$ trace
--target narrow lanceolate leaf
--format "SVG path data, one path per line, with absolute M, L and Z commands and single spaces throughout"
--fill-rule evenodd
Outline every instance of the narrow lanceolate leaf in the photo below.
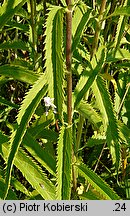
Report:
M 64 7 L 66 7 L 66 1 L 64 0 L 60 0 Z
M 64 69 L 62 52 L 63 34 L 63 10 L 58 10 L 56 14 L 53 22 L 52 39 L 52 59 L 53 69 L 54 85 L 54 101 L 57 108 L 57 112 L 60 119 L 62 116 L 63 96 L 63 87 Z
M 102 122 L 102 120 L 100 116 L 98 114 L 93 108 L 90 104 L 84 102 L 80 102 L 79 107 L 78 105 L 78 110 L 81 115 L 82 115 L 90 121 L 90 123 L 92 123 L 95 127 L 97 129 L 101 126 Z
M 103 196 L 105 200 L 119 200 L 120 198 L 111 188 L 106 182 L 101 179 L 101 177 L 100 177 L 95 173 L 84 164 L 75 165 L 78 167 L 78 169 L 82 176 L 84 176 L 87 181 L 97 190 L 97 192 Z
M 14 161 L 14 165 L 21 171 L 23 175 L 32 186 L 33 188 L 37 190 L 40 195 L 46 200 L 54 200 L 55 198 L 55 187 L 51 181 L 49 181 L 45 174 L 44 174 L 40 168 L 33 159 L 26 154 L 23 150 L 19 148 L 19 149 Z M 2 148 L 0 149 L 0 153 L 5 161 L 7 161 L 9 145 L 7 142 L 2 144 Z M 4 139 L 6 140 L 6 135 Z
M 102 200 L 102 197 L 97 194 L 94 193 L 95 191 L 94 192 L 89 190 L 88 192 L 85 192 L 81 195 L 79 195 L 80 199 L 83 200 Z
M 105 51 L 103 48 L 101 58 L 94 69 L 92 70 L 94 71 L 90 71 L 90 75 L 86 83 L 82 89 L 77 95 L 75 103 L 75 107 L 77 107 L 79 104 L 81 100 L 89 89 L 93 83 L 96 78 L 98 73 L 100 72 L 104 62 L 105 55 Z
M 106 60 L 108 62 L 115 62 L 121 60 L 130 60 L 130 54 L 129 50 L 127 50 L 123 48 L 118 48 L 115 54 L 115 50 L 114 49 L 108 53 Z M 129 66 L 129 62 L 128 65 L 126 63 L 126 66 L 130 67 Z M 118 65 L 117 63 L 117 67 L 121 64 Z M 124 65 L 125 67 L 125 63 Z M 121 66 L 123 67 L 123 65 Z
M 57 107 L 57 115 L 58 113 L 60 118 L 62 115 L 63 95 L 63 75 L 64 69 L 62 52 L 63 36 L 63 9 L 64 8 L 56 6 L 58 7 L 52 7 L 50 10 L 47 18 L 45 36 L 46 36 L 45 41 L 45 57 L 46 63 L 45 61 L 46 73 L 46 77 L 48 85 L 48 92 L 50 97 L 54 98 L 55 102 L 55 104 Z
M 32 115 L 37 107 L 40 101 L 46 92 L 47 88 L 47 86 L 45 83 L 45 78 L 44 73 L 35 84 L 26 96 L 24 100 L 18 115 L 17 121 L 18 125 L 17 130 L 16 130 L 12 133 L 10 143 L 11 141 L 11 148 L 8 159 L 7 163 L 6 174 L 6 182 L 5 197 L 7 195 L 10 183 L 11 173 L 13 165 L 13 163 L 19 147 L 22 141 L 26 131 L 26 129 L 30 120 Z
M 119 19 L 118 23 L 117 28 L 115 39 L 114 44 L 115 42 L 114 47 L 115 45 L 114 54 L 116 54 L 116 52 L 119 46 L 125 30 L 125 26 L 127 18 L 126 16 L 120 16 Z M 124 6 L 128 5 L 127 4 L 127 1 L 129 0 L 125 0 Z
M 0 200 L 3 200 L 3 191 L 5 187 L 5 183 L 3 178 L 1 176 L 0 178 Z M 7 198 L 7 200 L 17 200 L 17 198 L 15 193 L 12 188 L 11 190 L 10 188 Z
M 76 88 L 75 86 L 73 97 L 73 98 L 74 103 L 77 96 L 84 86 L 88 80 L 89 76 L 89 71 L 83 71 L 78 82 L 77 83 Z
M 1 66 L 0 67 L 0 75 L 2 75 L 6 77 L 12 77 L 14 79 L 24 82 L 31 84 L 34 84 L 35 80 L 36 82 L 39 77 L 39 75 L 35 73 L 34 73 L 30 70 L 27 69 L 27 68 L 17 65 L 3 65 Z
M 32 137 L 30 133 L 26 132 L 26 133 L 23 140 L 23 145 L 33 157 L 34 158 L 48 171 L 53 175 L 55 176 L 56 166 L 56 162 L 52 155 L 47 152 L 46 150 L 41 147 L 37 141 Z
M 0 9 L 0 15 L 1 13 L 0 20 L 0 30 L 7 22 L 8 21 L 14 16 L 17 11 L 18 13 L 18 10 L 29 0 L 15 0 L 11 1 L 13 0 L 8 0 L 7 2 L 6 0 Z
M 19 105 L 15 104 L 10 101 L 8 101 L 2 97 L 0 95 L 0 104 L 2 104 L 13 108 L 18 109 L 19 107 Z
M 29 49 L 26 42 L 20 41 L 22 40 L 18 40 L 16 41 L 12 41 L 10 42 L 8 41 L 0 44 L 0 49 L 6 49 L 4 50 L 13 49 L 19 49 L 29 51 Z
M 101 145 L 105 143 L 106 141 L 106 136 L 98 134 L 95 134 L 97 135 L 93 135 L 90 139 L 88 139 L 87 143 L 87 147 L 92 147 L 96 145 Z
M 23 23 L 25 24 L 19 23 L 18 24 L 16 20 L 16 22 L 13 20 L 11 20 L 7 22 L 6 25 L 7 26 L 10 28 L 15 29 L 17 29 L 23 31 L 27 33 L 29 32 L 29 28 L 28 24 Z M 25 15 L 27 15 L 26 18 L 27 20 L 28 13 Z
M 81 38 L 84 31 L 85 26 L 86 28 L 87 23 L 89 20 L 89 18 L 91 11 L 89 8 L 86 13 L 84 13 L 80 22 L 78 26 L 73 39 L 72 47 L 72 51 L 73 53 L 76 48 L 80 40 L 80 38 Z
M 0 130 L 0 145 L 4 144 L 2 143 L 8 142 L 8 140 L 9 140 L 7 136 L 5 136 Z
M 116 36 L 115 35 L 115 39 L 114 43 L 115 41 L 114 47 L 115 45 L 114 53 L 114 57 L 115 57 L 117 50 L 120 44 L 121 40 L 123 36 L 123 34 L 125 30 L 125 26 L 127 18 L 128 17 L 122 16 L 120 16 L 117 27 Z
M 124 16 L 130 16 L 130 6 L 127 6 L 123 7 L 119 7 L 110 15 L 105 18 L 107 19 L 113 16 L 117 16 L 124 15 L 122 16 L 126 15 Z
M 78 27 L 80 22 L 81 22 L 83 16 L 86 12 L 88 8 L 86 4 L 82 1 L 83 2 L 78 3 L 74 10 L 74 12 L 72 22 L 72 35 L 74 36 Z
M 104 129 L 104 131 L 106 131 L 108 123 L 108 119 L 105 107 L 104 106 L 104 105 L 101 93 L 98 87 L 96 80 L 95 81 L 94 83 L 93 81 L 92 90 L 93 91 L 96 101 L 96 105 L 97 107 L 100 111 L 102 117 Z
M 111 101 L 110 95 L 104 82 L 102 78 L 98 76 L 96 82 L 101 94 L 103 105 L 105 109 L 108 121 L 107 134 L 107 143 L 111 151 L 113 162 L 116 166 L 117 171 L 118 170 L 120 163 L 120 150 L 121 152 L 120 145 L 120 141 L 118 131 L 118 127 L 117 120 L 115 116 L 115 113 L 114 108 Z
M 71 127 L 62 127 L 58 143 L 57 156 L 57 171 L 56 175 L 57 177 L 56 181 L 57 179 L 56 185 L 57 183 L 56 192 L 56 198 L 59 200 L 68 200 L 70 199 L 71 187 L 71 171 L 72 165 L 71 167 L 72 161 L 72 132 Z
M 27 190 L 25 186 L 19 181 L 15 178 L 13 177 L 11 181 L 11 186 L 12 184 L 14 188 L 18 191 L 22 192 L 22 193 L 27 195 L 25 196 L 29 196 L 32 194 L 28 191 L 30 190 Z

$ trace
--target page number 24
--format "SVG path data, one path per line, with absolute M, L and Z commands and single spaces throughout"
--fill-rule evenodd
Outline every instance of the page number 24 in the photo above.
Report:
M 126 209 L 126 204 L 125 203 L 121 204 L 123 203 L 115 203 L 115 209 L 112 211 L 125 211 Z

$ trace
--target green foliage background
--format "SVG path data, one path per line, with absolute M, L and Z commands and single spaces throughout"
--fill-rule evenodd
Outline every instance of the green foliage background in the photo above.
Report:
M 67 4 L 64 0 L 59 1 L 55 0 L 2 0 L 0 4 L 0 199 L 38 199 L 53 200 L 88 199 L 107 200 L 130 199 L 130 68 L 130 0 L 119 1 L 101 0 L 102 1 L 73 0 L 71 6 Z M 72 13 L 72 26 L 71 63 L 72 89 L 68 87 L 68 78 L 67 63 L 66 42 L 67 23 L 66 18 L 68 13 Z M 44 100 L 45 97 L 50 97 L 53 101 L 56 107 L 56 114 L 50 105 L 47 116 Z M 68 122 L 68 107 L 70 103 L 72 123 Z M 73 95 L 71 103 L 68 102 L 68 92 Z

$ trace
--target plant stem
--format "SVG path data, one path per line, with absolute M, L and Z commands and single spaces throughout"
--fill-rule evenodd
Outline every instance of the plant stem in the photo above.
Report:
M 93 58 L 97 50 L 99 38 L 100 31 L 101 27 L 100 23 L 102 19 L 103 12 L 105 11 L 106 1 L 107 0 L 102 0 L 99 13 L 99 21 L 97 23 L 94 37 L 93 44 L 92 48 L 91 59 Z
M 92 5 L 94 10 L 95 10 L 96 4 L 95 0 L 92 0 Z
M 97 168 L 103 153 L 104 149 L 106 145 L 106 143 L 104 144 L 98 159 L 94 169 L 94 172 L 96 172 Z M 89 183 L 87 187 L 86 191 L 87 193 L 91 184 Z
M 15 40 L 18 41 L 19 31 L 16 27 L 15 38 Z M 16 60 L 18 56 L 17 53 L 18 55 L 18 50 L 16 48 L 15 54 L 15 58 Z M 19 22 L 20 18 L 21 17 L 17 16 L 16 17 L 17 22 Z
M 113 32 L 113 27 L 115 26 L 112 26 L 112 18 L 110 18 L 106 20 L 105 28 L 104 35 L 104 40 L 107 41 L 109 33 L 109 31 L 111 31 L 112 30 Z M 110 9 L 109 14 L 112 14 L 114 11 L 117 3 L 116 0 L 114 0 L 111 2 L 111 6 Z M 113 36 L 113 33 L 112 34 Z
M 124 145 L 123 144 L 121 149 L 122 163 L 122 180 L 124 181 L 125 185 L 127 185 L 126 182 L 126 175 L 127 161 L 127 147 Z M 130 84 L 129 82 L 126 87 L 126 90 L 124 94 L 123 98 L 121 102 L 117 113 L 119 119 L 119 115 L 120 113 L 124 102 L 127 94 L 129 90 Z
M 72 124 L 72 77 L 71 64 L 72 54 L 71 50 L 72 44 L 72 4 L 71 0 L 66 0 L 67 7 L 66 18 L 66 59 L 67 77 L 67 117 L 68 125 L 71 126 Z M 72 170 L 73 188 L 74 192 L 76 191 L 77 185 L 76 173 L 76 169 L 73 164 L 72 166 Z M 72 149 L 72 163 L 74 164 L 76 159 L 74 150 L 74 146 Z
M 36 24 L 36 0 L 30 0 L 31 15 L 31 23 L 32 35 L 32 39 L 33 53 L 33 59 L 34 71 L 36 68 L 36 59 L 37 45 L 37 39 Z
M 45 26 L 45 22 L 47 14 L 46 1 L 48 0 L 44 0 L 43 3 L 43 13 L 44 19 L 42 31 L 43 29 L 43 31 L 41 39 L 42 54 L 42 68 L 44 68 L 45 62 L 45 42 L 44 44 L 45 38 L 45 28 L 46 30 Z
M 79 117 L 78 127 L 77 128 L 77 132 L 76 145 L 76 154 L 78 150 L 79 150 L 80 146 L 82 131 L 84 122 L 84 118 L 81 114 Z
M 68 9 L 66 13 L 66 60 L 67 76 L 67 113 L 68 121 L 68 125 L 71 125 L 72 123 L 72 79 L 71 64 L 72 52 L 71 54 L 72 38 L 72 11 L 71 0 L 66 0 L 66 3 L 68 7 Z
M 123 98 L 121 102 L 118 110 L 117 114 L 118 116 L 120 112 L 125 99 L 129 89 L 130 85 L 130 83 L 128 83 L 126 87 L 126 90 L 124 94 Z

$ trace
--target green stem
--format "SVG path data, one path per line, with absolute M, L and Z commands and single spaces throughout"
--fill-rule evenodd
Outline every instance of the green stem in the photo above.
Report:
M 93 58 L 97 50 L 98 45 L 99 37 L 101 26 L 100 22 L 101 22 L 103 14 L 103 13 L 105 10 L 106 4 L 106 0 L 102 0 L 99 13 L 99 21 L 97 23 L 94 37 L 93 44 L 92 48 L 91 59 Z
M 45 22 L 47 14 L 47 10 L 46 5 L 47 0 L 44 0 L 43 3 L 43 14 L 44 18 L 43 25 L 43 30 L 41 38 L 41 42 L 42 54 L 42 68 L 44 68 L 45 62 L 45 42 L 44 44 L 45 38 L 45 28 L 46 30 L 45 26 Z
M 18 41 L 19 30 L 16 28 L 15 37 L 15 41 Z M 16 60 L 18 56 L 17 53 L 18 55 L 18 50 L 16 48 L 15 53 L 15 58 Z M 20 19 L 20 17 L 19 16 L 16 17 L 17 21 L 18 23 Z
M 36 23 L 36 0 L 30 0 L 31 15 L 31 23 L 32 35 L 32 39 L 33 53 L 33 57 L 34 71 L 36 68 L 36 60 L 37 46 L 37 38 Z
M 130 85 L 130 83 L 128 83 L 126 87 L 126 90 L 123 97 L 118 110 L 117 114 L 118 116 L 120 112 L 124 102 L 129 89 Z
M 96 4 L 95 0 L 92 0 L 92 5 L 94 10 L 95 10 Z
M 72 52 L 71 54 L 72 38 L 72 15 L 71 0 L 66 0 L 66 3 L 68 7 L 68 9 L 66 13 L 66 60 L 67 76 L 67 111 L 68 121 L 68 125 L 71 125 L 72 123 L 72 79 L 71 64 Z
M 82 132 L 84 122 L 84 118 L 81 114 L 79 117 L 79 119 L 77 131 L 76 145 L 76 153 L 77 153 L 80 147 L 81 138 Z
M 112 18 L 108 18 L 110 19 L 106 20 L 105 28 L 104 35 L 104 40 L 107 41 L 108 37 L 110 31 L 113 30 L 111 23 L 112 25 Z M 117 3 L 116 0 L 114 0 L 111 2 L 111 6 L 110 9 L 109 14 L 112 14 L 114 11 Z
M 106 143 L 104 144 L 98 159 L 94 169 L 94 172 L 96 172 L 97 168 L 103 153 L 104 149 L 106 145 Z M 91 184 L 89 183 L 87 187 L 86 191 L 87 193 Z

